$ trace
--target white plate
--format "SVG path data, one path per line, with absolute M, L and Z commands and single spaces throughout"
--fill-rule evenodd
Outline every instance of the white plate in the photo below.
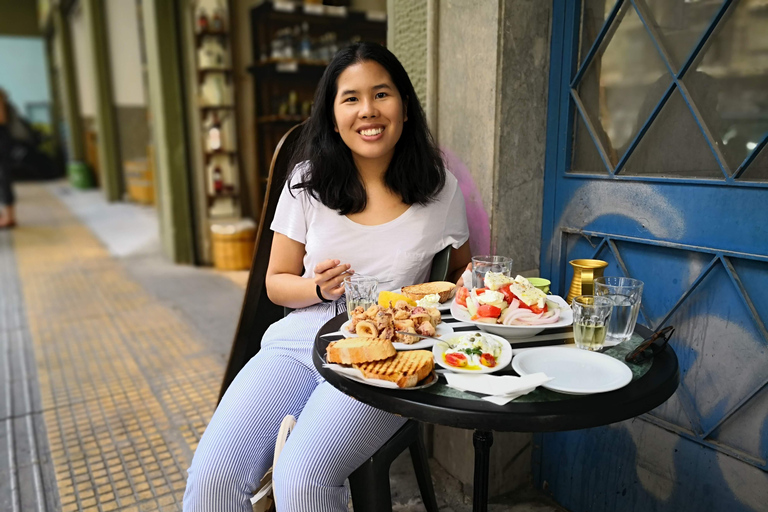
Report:
M 560 319 L 556 322 L 551 324 L 530 326 L 518 325 L 510 325 L 492 324 L 481 322 L 471 320 L 469 313 L 466 308 L 457 304 L 454 299 L 451 305 L 450 312 L 455 319 L 478 326 L 482 330 L 502 336 L 506 338 L 516 338 L 533 336 L 547 329 L 566 327 L 572 325 L 573 321 L 573 315 L 569 306 L 563 298 L 555 295 L 548 295 L 547 300 L 554 302 L 561 308 Z
M 476 370 L 458 368 L 448 365 L 443 359 L 443 353 L 449 348 L 447 343 L 437 342 L 431 349 L 437 364 L 453 372 L 478 374 L 483 373 L 492 373 L 507 367 L 512 359 L 513 351 L 508 341 L 502 337 L 485 332 L 477 331 L 459 332 L 454 336 L 448 337 L 445 341 L 461 336 L 478 333 L 489 338 L 495 339 L 501 343 L 502 347 L 502 351 L 495 367 L 490 368 L 482 366 Z
M 427 349 L 432 347 L 435 343 L 435 341 L 430 339 L 423 339 L 413 344 L 407 344 L 399 342 L 393 342 L 393 345 L 396 350 L 408 350 Z M 443 322 L 436 327 L 436 337 L 445 338 L 455 332 L 453 328 Z M 348 328 L 352 320 L 348 320 L 341 327 L 340 331 L 342 335 L 348 338 L 353 337 L 358 337 L 356 333 L 352 333 Z
M 513 369 L 521 375 L 543 372 L 554 379 L 542 385 L 545 388 L 562 393 L 580 395 L 606 392 L 618 389 L 628 384 L 632 379 L 632 372 L 626 364 L 607 355 L 575 348 L 557 347 L 544 347 L 530 349 L 515 356 L 512 363 Z
M 338 374 L 357 382 L 372 386 L 390 389 L 413 390 L 423 389 L 436 383 L 438 379 L 437 374 L 433 370 L 430 375 L 420 382 L 424 384 L 419 384 L 413 387 L 407 388 L 399 388 L 396 383 L 390 381 L 379 379 L 365 379 L 360 371 L 354 368 L 335 364 L 330 364 L 326 363 L 324 366 Z

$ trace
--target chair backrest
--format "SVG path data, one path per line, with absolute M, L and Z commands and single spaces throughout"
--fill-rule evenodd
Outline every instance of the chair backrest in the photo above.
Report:
M 255 249 L 238 325 L 233 342 L 227 367 L 220 390 L 219 400 L 240 370 L 260 349 L 262 336 L 268 327 L 283 316 L 284 310 L 270 301 L 266 293 L 265 280 L 273 237 L 273 233 L 270 228 L 276 208 L 287 174 L 294 147 L 304 127 L 302 123 L 293 127 L 283 136 L 276 148 L 271 162 L 264 201 L 257 230 Z

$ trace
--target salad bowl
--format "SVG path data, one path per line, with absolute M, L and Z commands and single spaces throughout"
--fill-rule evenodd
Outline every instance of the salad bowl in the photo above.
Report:
M 573 315 L 570 307 L 564 299 L 555 295 L 548 295 L 547 300 L 560 308 L 560 317 L 558 321 L 551 324 L 537 325 L 511 325 L 495 324 L 473 320 L 465 307 L 461 306 L 454 300 L 451 305 L 450 311 L 452 316 L 457 320 L 475 325 L 482 330 L 494 334 L 507 338 L 525 338 L 533 336 L 549 329 L 566 327 L 572 325 L 573 321 Z

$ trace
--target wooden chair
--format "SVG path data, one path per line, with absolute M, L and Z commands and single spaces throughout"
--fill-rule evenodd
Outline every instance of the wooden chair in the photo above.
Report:
M 267 185 L 267 190 L 257 230 L 255 251 L 237 329 L 219 396 L 219 401 L 237 374 L 260 349 L 263 334 L 270 325 L 284 316 L 288 310 L 271 302 L 266 293 L 265 280 L 273 234 L 270 228 L 285 179 L 289 171 L 288 167 L 293 150 L 303 128 L 303 124 L 292 127 L 279 142 L 272 159 Z M 389 479 L 389 469 L 391 464 L 405 449 L 409 449 L 423 502 L 428 512 L 438 512 L 426 451 L 418 422 L 410 420 L 367 461 L 351 474 L 349 478 L 354 510 L 358 512 L 391 512 L 392 507 Z M 432 269 L 432 280 L 444 280 L 447 274 L 450 246 L 434 257 Z

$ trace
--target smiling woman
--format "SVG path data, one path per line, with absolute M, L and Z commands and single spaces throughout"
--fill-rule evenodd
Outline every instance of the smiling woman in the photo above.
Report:
M 316 91 L 314 109 L 298 143 L 293 170 L 279 198 L 271 229 L 275 231 L 266 279 L 267 294 L 273 303 L 295 309 L 289 316 L 272 325 L 262 339 L 260 352 L 247 363 L 226 391 L 198 447 L 189 474 L 184 503 L 185 511 L 249 510 L 248 498 L 269 466 L 280 422 L 288 413 L 299 419 L 274 469 L 273 482 L 280 511 L 346 511 L 348 499 L 343 481 L 401 427 L 405 420 L 352 399 L 324 381 L 312 362 L 312 345 L 319 327 L 345 309 L 343 279 L 352 272 L 373 276 L 392 290 L 425 281 L 434 256 L 448 246 L 453 247 L 448 273 L 455 281 L 469 262 L 468 230 L 462 193 L 455 178 L 447 173 L 407 73 L 392 54 L 380 45 L 360 43 L 339 51 L 327 68 Z

